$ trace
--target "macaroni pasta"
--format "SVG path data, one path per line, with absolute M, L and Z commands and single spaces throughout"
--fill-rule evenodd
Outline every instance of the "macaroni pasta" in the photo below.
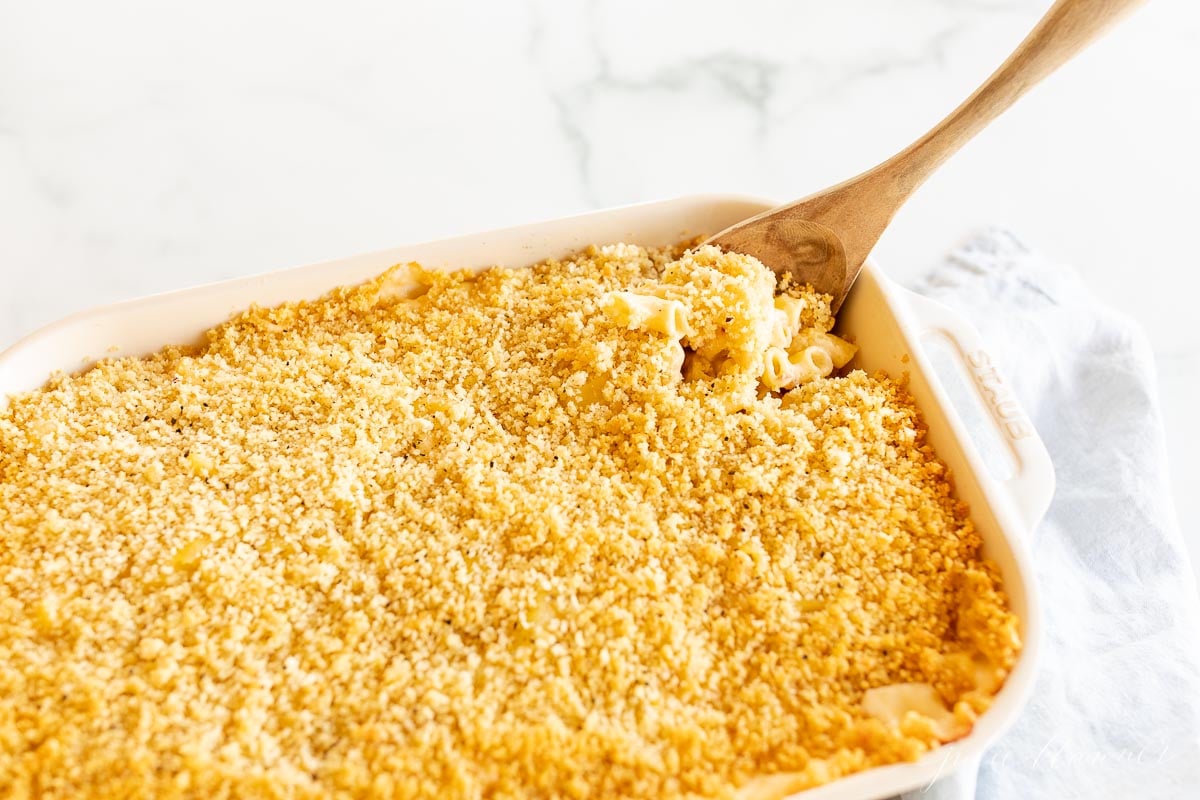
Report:
M 606 295 L 599 305 L 612 321 L 631 330 L 643 330 L 665 336 L 677 343 L 685 354 L 683 377 L 689 380 L 713 380 L 725 374 L 757 372 L 762 386 L 771 391 L 787 390 L 816 379 L 826 377 L 849 364 L 857 348 L 829 332 L 833 322 L 831 315 L 812 313 L 808 309 L 828 306 L 828 300 L 805 286 L 776 296 L 773 282 L 740 280 L 740 276 L 720 272 L 733 260 L 711 246 L 692 252 L 676 263 L 691 260 L 685 281 L 676 264 L 668 268 L 663 275 L 645 279 L 636 289 L 615 291 Z M 745 315 L 732 316 L 734 310 L 745 310 Z

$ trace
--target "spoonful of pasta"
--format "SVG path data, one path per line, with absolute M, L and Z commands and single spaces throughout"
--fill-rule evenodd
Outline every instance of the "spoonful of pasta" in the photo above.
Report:
M 893 157 L 854 178 L 790 204 L 761 213 L 714 235 L 707 242 L 727 250 L 755 256 L 779 275 L 791 274 L 794 279 L 831 295 L 834 312 L 840 307 L 866 258 L 899 208 L 937 168 L 1028 90 L 1098 38 L 1111 25 L 1145 0 L 1058 0 L 1009 58 L 963 103 L 925 135 Z

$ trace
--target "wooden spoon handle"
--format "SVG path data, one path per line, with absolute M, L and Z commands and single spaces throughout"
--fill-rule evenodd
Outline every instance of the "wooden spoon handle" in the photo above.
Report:
M 1117 21 L 1146 0 L 1058 0 L 1013 53 L 972 95 L 928 133 L 875 170 L 880 178 L 886 176 L 896 199 L 901 202 L 950 156 L 1032 87 L 1096 39 Z

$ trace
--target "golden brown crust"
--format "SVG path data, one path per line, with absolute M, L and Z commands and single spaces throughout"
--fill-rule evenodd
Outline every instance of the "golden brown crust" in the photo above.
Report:
M 611 324 L 596 306 L 605 292 L 663 281 L 687 295 L 688 277 L 669 252 L 614 245 L 524 270 L 445 275 L 407 267 L 315 302 L 248 311 L 209 333 L 202 349 L 111 361 L 13 400 L 0 419 L 0 787 L 45 796 L 720 797 L 772 774 L 771 791 L 792 791 L 877 764 L 915 758 L 938 742 L 929 721 L 912 713 L 892 727 L 868 716 L 859 705 L 866 689 L 901 682 L 929 682 L 966 725 L 981 710 L 1017 655 L 1016 622 L 963 508 L 953 497 L 910 398 L 888 376 L 854 372 L 761 398 L 753 365 L 711 381 L 679 381 L 659 336 Z M 762 280 L 762 266 L 735 256 L 695 289 L 729 293 Z M 758 337 L 749 304 L 722 326 Z M 974 678 L 983 658 L 995 683 L 982 691 Z

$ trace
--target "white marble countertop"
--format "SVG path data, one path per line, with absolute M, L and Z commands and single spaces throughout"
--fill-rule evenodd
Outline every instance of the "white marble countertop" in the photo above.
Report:
M 870 166 L 911 140 L 957 103 L 1007 54 L 1049 3 L 1045 0 L 877 0 L 722 3 L 568 2 L 291 3 L 280 0 L 179 5 L 139 0 L 96 2 L 0 3 L 0 347 L 69 311 L 132 296 L 450 234 L 684 193 L 726 191 L 793 199 Z M 945 167 L 902 211 L 876 252 L 885 269 L 902 280 L 916 277 L 970 230 L 991 223 L 1009 225 L 1036 247 L 1079 268 L 1097 293 L 1143 323 L 1157 351 L 1181 524 L 1200 562 L 1200 415 L 1186 409 L 1200 398 L 1200 326 L 1195 325 L 1200 115 L 1200 4 L 1186 0 L 1157 0 L 1034 92 Z

